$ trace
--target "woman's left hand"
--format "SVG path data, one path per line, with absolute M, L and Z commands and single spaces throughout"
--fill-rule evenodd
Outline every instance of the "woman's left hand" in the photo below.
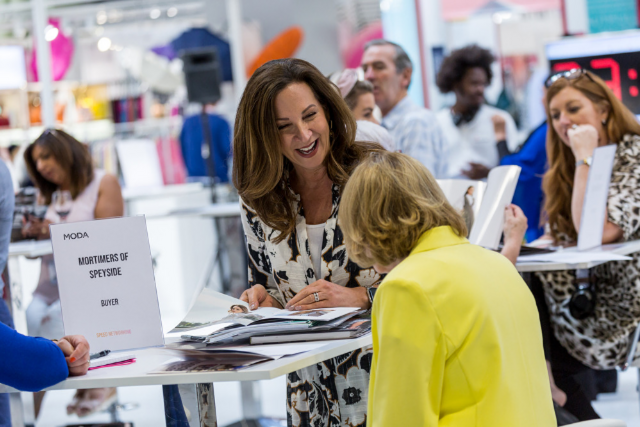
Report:
M 517 245 L 519 248 L 522 243 L 527 229 L 528 222 L 527 219 L 521 208 L 513 204 L 505 207 L 503 233 L 504 231 L 504 245 L 506 246 L 508 243 Z
M 89 344 L 85 337 L 81 335 L 69 335 L 71 336 L 66 336 L 57 341 L 56 343 L 64 354 L 68 367 L 70 376 L 76 376 L 86 374 L 90 365 L 90 349 Z
M 318 280 L 305 288 L 287 303 L 286 308 L 290 310 L 303 310 L 336 307 L 360 307 L 364 309 L 368 309 L 370 305 L 367 293 L 365 287 L 348 288 L 323 280 Z M 314 292 L 318 294 L 319 301 L 315 302 Z
M 576 160 L 582 160 L 592 156 L 594 151 L 598 146 L 598 131 L 591 125 L 580 125 L 570 129 L 567 132 L 570 142 L 570 146 Z

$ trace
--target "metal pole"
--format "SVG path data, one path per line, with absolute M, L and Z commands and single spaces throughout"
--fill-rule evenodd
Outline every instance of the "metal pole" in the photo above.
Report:
M 33 27 L 37 57 L 38 78 L 41 85 L 40 97 L 41 99 L 41 116 L 43 125 L 48 128 L 55 126 L 55 120 L 53 96 L 51 66 L 51 57 L 50 44 L 45 39 L 45 28 L 48 23 L 48 15 L 45 0 L 32 0 L 32 15 Z
M 423 89 L 424 105 L 425 109 L 430 107 L 429 86 L 429 81 L 427 77 L 428 60 L 426 56 L 431 53 L 424 48 L 429 44 L 423 29 L 423 15 L 421 7 L 421 0 L 415 0 L 415 5 L 418 37 L 419 55 L 418 59 L 421 65 L 421 77 Z
M 234 83 L 235 101 L 235 107 L 238 106 L 247 81 L 246 72 L 246 65 L 244 62 L 242 40 L 242 13 L 241 0 L 226 0 L 226 4 L 227 18 L 229 30 L 229 41 L 231 49 L 232 70 Z
M 196 384 L 172 385 L 163 385 L 163 391 L 165 414 L 165 419 L 166 427 L 218 427 L 214 395 L 214 388 L 212 383 L 198 383 Z

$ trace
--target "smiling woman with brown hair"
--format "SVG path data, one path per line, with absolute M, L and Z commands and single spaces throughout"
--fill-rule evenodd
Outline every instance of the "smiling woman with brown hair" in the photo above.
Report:
M 333 84 L 308 62 L 296 58 L 270 62 L 259 68 L 248 82 L 238 110 L 235 127 L 233 181 L 240 195 L 249 261 L 249 289 L 240 297 L 254 309 L 261 305 L 300 310 L 337 306 L 369 308 L 371 296 L 367 289 L 377 284 L 381 277 L 369 266 L 360 266 L 349 259 L 337 217 L 343 187 L 355 167 L 368 152 L 382 149 L 379 145 L 355 141 L 356 124 L 348 107 Z M 325 426 L 362 425 L 366 420 L 368 369 L 372 355 L 370 349 L 360 349 L 288 375 L 287 406 L 290 426 Z

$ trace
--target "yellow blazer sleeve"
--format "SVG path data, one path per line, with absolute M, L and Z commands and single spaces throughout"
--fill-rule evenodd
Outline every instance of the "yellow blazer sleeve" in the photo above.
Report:
M 441 393 L 447 352 L 446 340 L 439 321 L 433 308 L 427 297 L 417 284 L 404 280 L 384 281 L 375 296 L 372 318 L 374 357 L 372 366 L 368 407 L 368 427 L 376 426 L 438 426 Z

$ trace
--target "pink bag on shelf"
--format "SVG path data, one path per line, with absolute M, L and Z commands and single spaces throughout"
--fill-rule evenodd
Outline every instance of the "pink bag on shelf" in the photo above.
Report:
M 180 184 L 185 183 L 187 174 L 186 169 L 178 141 L 172 137 L 161 137 L 156 140 L 156 146 L 158 153 L 163 179 L 165 185 Z

